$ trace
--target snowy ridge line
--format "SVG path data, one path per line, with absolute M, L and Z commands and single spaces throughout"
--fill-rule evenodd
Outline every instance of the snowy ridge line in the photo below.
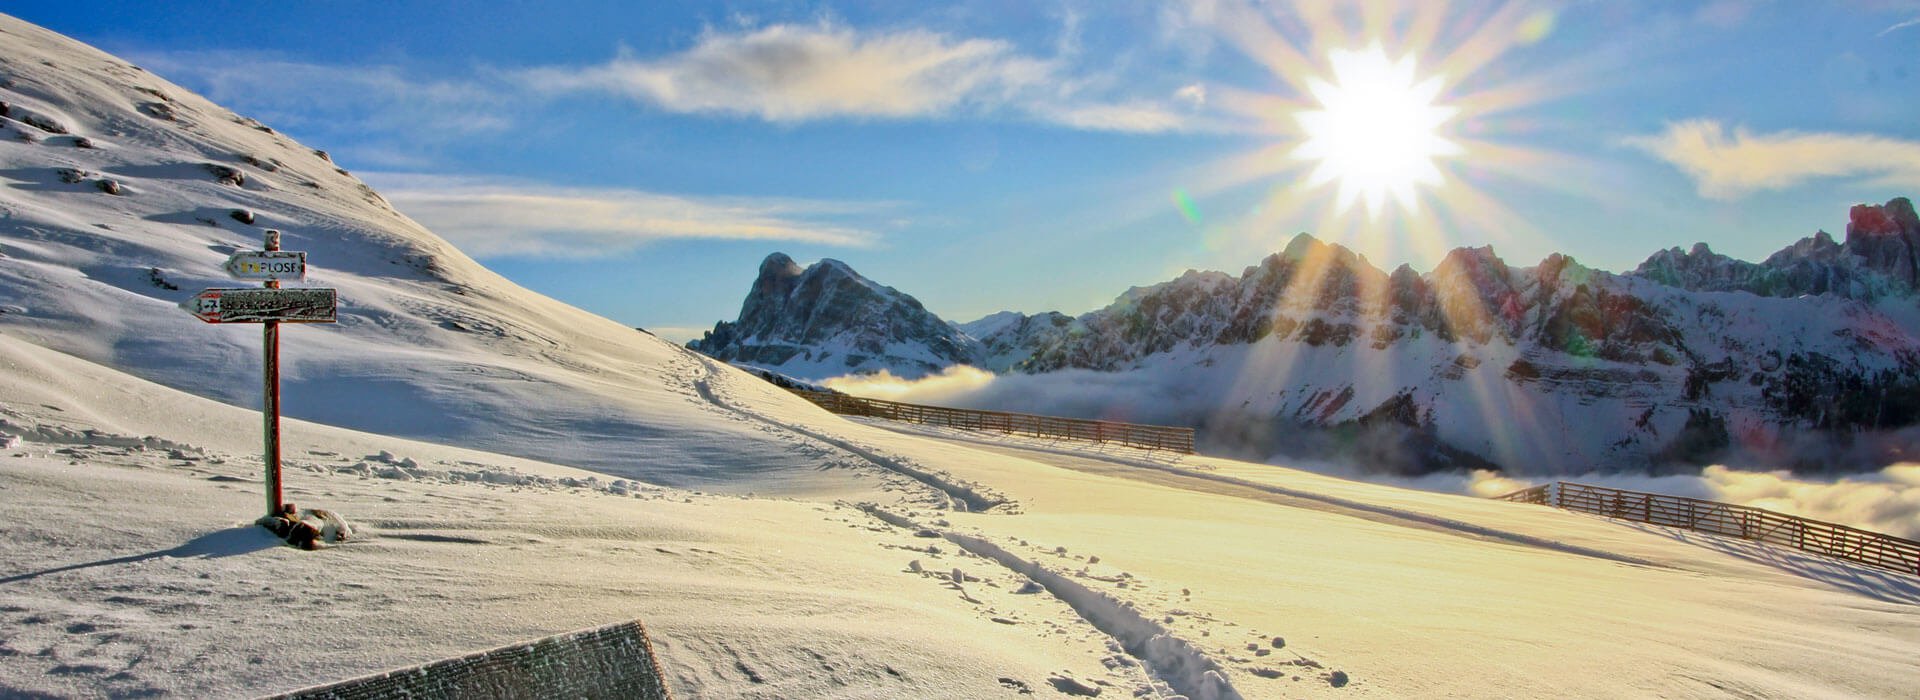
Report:
M 884 469 L 907 476 L 944 494 L 954 509 L 969 512 L 983 512 L 1010 502 L 1005 497 L 987 492 L 975 486 L 956 483 L 942 475 L 917 467 L 904 460 L 884 456 L 843 439 L 772 419 L 723 400 L 713 390 L 709 380 L 714 376 L 713 365 L 715 361 L 699 357 L 706 374 L 694 382 L 695 389 L 702 398 L 721 408 L 780 429 L 799 434 L 829 445 L 856 456 Z
M 1142 662 L 1155 677 L 1177 692 L 1193 700 L 1239 700 L 1243 697 L 1228 680 L 1222 666 L 1194 645 L 1173 635 L 1168 629 L 1140 614 L 1129 603 L 1088 587 L 984 539 L 946 531 L 932 530 L 951 543 L 971 553 L 993 561 L 1038 583 L 1092 626 L 1118 641 L 1124 651 Z M 861 504 L 860 509 L 890 525 L 918 531 L 926 529 L 911 520 L 870 504 Z
M 1012 447 L 1020 449 L 1101 460 L 1116 464 L 1160 471 L 1172 474 L 1217 482 L 1288 497 L 1316 501 L 1340 508 L 1423 524 L 1466 535 L 1475 535 L 1522 545 L 1636 565 L 1663 568 L 1660 564 L 1635 557 L 1451 519 L 1387 506 L 1382 506 L 1228 476 L 1109 454 L 1053 446 L 1013 445 L 993 439 L 942 434 L 941 438 Z

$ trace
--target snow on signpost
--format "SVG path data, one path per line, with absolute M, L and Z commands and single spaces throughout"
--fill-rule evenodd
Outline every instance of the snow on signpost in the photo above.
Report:
M 265 234 L 265 251 L 237 251 L 225 262 L 224 269 L 236 279 L 264 281 L 264 288 L 210 288 L 181 303 L 183 309 L 206 323 L 263 323 L 264 395 L 263 420 L 266 493 L 269 517 L 283 510 L 281 468 L 279 388 L 279 323 L 331 323 L 336 321 L 337 291 L 329 288 L 280 289 L 280 280 L 305 278 L 306 252 L 280 250 L 280 231 L 268 230 Z
M 234 279 L 267 281 L 268 280 L 304 279 L 306 253 L 302 251 L 239 251 L 231 254 L 223 267 Z

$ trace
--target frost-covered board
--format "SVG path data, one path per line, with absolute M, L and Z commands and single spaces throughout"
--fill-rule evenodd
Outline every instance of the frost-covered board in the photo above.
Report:
M 204 290 L 181 304 L 183 308 L 206 323 L 259 323 L 270 321 L 293 323 L 331 323 L 336 321 L 337 291 L 329 288 L 269 289 L 263 288 L 212 288 Z
M 232 254 L 223 267 L 233 278 L 245 280 L 283 280 L 304 278 L 306 265 L 306 253 L 302 251 L 243 251 Z

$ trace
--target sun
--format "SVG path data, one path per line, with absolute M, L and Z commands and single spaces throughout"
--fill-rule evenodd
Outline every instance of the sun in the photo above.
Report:
M 1436 160 L 1462 154 L 1462 147 L 1445 136 L 1444 127 L 1459 113 L 1457 108 L 1436 103 L 1444 86 L 1440 76 L 1420 80 L 1412 54 L 1393 61 L 1379 44 L 1360 50 L 1330 50 L 1331 81 L 1310 77 L 1305 84 L 1321 108 L 1299 112 L 1294 116 L 1306 139 L 1290 154 L 1297 160 L 1318 162 L 1309 177 L 1309 187 L 1338 182 L 1337 210 L 1345 211 L 1363 200 L 1371 217 L 1378 214 L 1389 200 L 1410 211 L 1418 209 L 1417 187 L 1442 185 L 1442 175 Z

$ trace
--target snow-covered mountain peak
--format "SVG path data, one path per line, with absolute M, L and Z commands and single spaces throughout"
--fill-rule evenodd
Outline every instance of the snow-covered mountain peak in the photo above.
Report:
M 789 256 L 780 252 L 775 252 L 768 255 L 761 263 L 758 274 L 760 279 L 773 279 L 799 277 L 806 269 L 797 263 Z
M 783 253 L 773 253 L 764 260 L 736 321 L 721 323 L 688 346 L 717 358 L 762 367 L 809 378 L 885 370 L 900 376 L 917 377 L 972 358 L 972 341 L 960 330 L 927 311 L 916 298 L 867 279 L 844 262 L 828 258 L 803 268 Z
M 1024 320 L 1027 315 L 1014 311 L 999 311 L 970 322 L 952 324 L 970 337 L 978 339 L 992 335 Z

